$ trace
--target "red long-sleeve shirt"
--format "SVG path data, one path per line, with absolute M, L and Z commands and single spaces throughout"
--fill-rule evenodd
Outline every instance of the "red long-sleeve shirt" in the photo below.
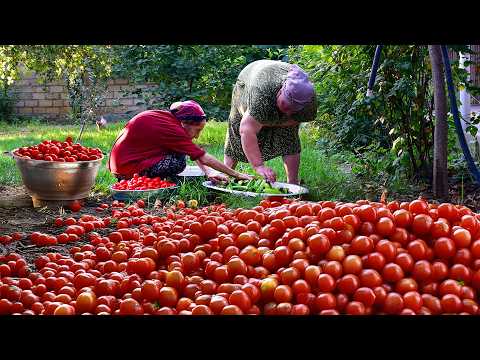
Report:
M 143 170 L 152 166 L 164 158 L 166 154 L 175 153 L 187 154 L 192 160 L 196 160 L 205 154 L 206 152 L 194 143 L 180 123 L 170 112 L 161 110 L 150 110 L 139 113 L 127 123 L 115 142 L 112 148 L 108 165 L 109 170 L 114 174 L 130 177 L 135 173 L 139 173 Z

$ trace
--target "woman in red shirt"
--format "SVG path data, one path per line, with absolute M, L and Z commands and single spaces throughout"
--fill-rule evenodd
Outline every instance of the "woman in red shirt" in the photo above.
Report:
M 150 177 L 173 178 L 184 170 L 186 166 L 186 155 L 196 162 L 209 179 L 216 181 L 225 181 L 229 179 L 223 173 L 239 179 L 250 179 L 250 176 L 238 172 L 225 165 L 197 145 L 192 142 L 193 138 L 198 138 L 206 123 L 206 115 L 198 103 L 191 100 L 172 104 L 169 111 L 165 110 L 150 110 L 139 113 L 128 122 L 117 138 L 112 148 L 108 164 L 109 170 L 119 179 L 130 179 L 136 173 Z

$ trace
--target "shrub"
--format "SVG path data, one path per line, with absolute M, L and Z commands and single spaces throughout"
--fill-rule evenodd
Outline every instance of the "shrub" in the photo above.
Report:
M 14 113 L 14 109 L 17 99 L 15 93 L 8 91 L 2 91 L 4 90 L 0 91 L 0 120 L 7 121 L 5 122 L 11 123 L 13 122 L 15 118 Z

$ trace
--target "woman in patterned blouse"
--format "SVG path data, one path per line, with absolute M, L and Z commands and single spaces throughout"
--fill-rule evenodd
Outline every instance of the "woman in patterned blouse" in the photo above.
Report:
M 238 162 L 249 162 L 257 173 L 269 182 L 276 182 L 276 175 L 273 170 L 265 166 L 264 162 L 282 155 L 288 183 L 299 184 L 300 146 L 299 129 L 300 123 L 314 120 L 317 109 L 315 90 L 306 73 L 298 66 L 279 61 L 265 60 L 260 60 L 249 64 L 240 73 L 233 90 L 228 130 L 225 143 L 225 156 L 224 163 L 233 169 Z

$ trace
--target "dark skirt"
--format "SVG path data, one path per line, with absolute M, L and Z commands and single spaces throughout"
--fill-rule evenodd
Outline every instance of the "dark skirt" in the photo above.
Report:
M 297 154 L 301 152 L 301 146 L 299 134 L 299 126 L 293 127 L 265 127 L 261 129 L 257 136 L 263 162 L 282 156 Z M 225 144 L 225 154 L 237 161 L 244 162 L 249 162 L 242 147 L 239 127 L 241 118 L 237 119 L 230 119 L 228 129 L 227 138 Z
M 160 177 L 162 179 L 169 179 L 173 181 L 179 180 L 178 179 L 177 175 L 183 171 L 186 167 L 186 155 L 184 154 L 175 153 L 166 155 L 162 160 L 150 167 L 141 171 L 139 174 L 141 176 L 147 176 L 150 178 Z M 122 180 L 126 178 L 120 175 L 115 175 L 118 180 Z

